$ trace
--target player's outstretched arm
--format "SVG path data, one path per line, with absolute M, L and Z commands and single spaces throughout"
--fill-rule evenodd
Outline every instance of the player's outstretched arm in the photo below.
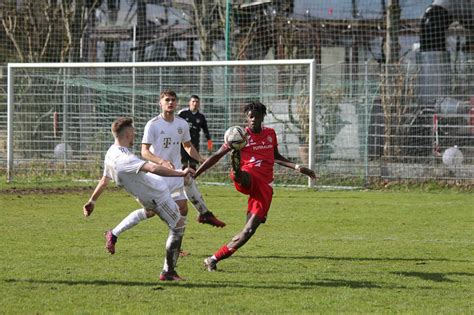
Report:
M 103 176 L 98 183 L 94 191 L 89 200 L 83 207 L 83 213 L 85 217 L 87 217 L 91 215 L 95 207 L 95 204 L 99 197 L 106 188 L 109 182 L 109 178 Z
M 154 163 L 147 162 L 142 165 L 142 166 L 140 170 L 144 172 L 148 172 L 156 174 L 161 176 L 168 177 L 184 177 L 189 174 L 194 175 L 194 170 L 190 168 L 187 168 L 183 170 L 180 170 L 170 169 L 164 166 L 158 165 Z
M 309 177 L 314 180 L 316 179 L 316 175 L 314 171 L 307 167 L 296 164 L 290 161 L 286 158 L 282 156 L 279 152 L 277 148 L 275 148 L 274 156 L 275 158 L 275 163 L 280 164 L 278 165 L 284 166 L 288 168 L 294 169 L 303 174 Z
M 224 155 L 230 151 L 231 151 L 231 148 L 224 144 L 223 144 L 216 153 L 212 154 L 209 158 L 204 161 L 197 170 L 194 176 L 194 178 L 195 178 L 208 169 L 215 165 Z

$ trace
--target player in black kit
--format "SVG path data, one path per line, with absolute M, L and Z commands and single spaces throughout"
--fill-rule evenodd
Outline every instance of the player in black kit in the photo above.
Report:
M 196 95 L 192 95 L 189 100 L 189 107 L 185 109 L 180 110 L 178 113 L 179 116 L 184 119 L 188 122 L 190 128 L 191 142 L 195 148 L 199 151 L 200 139 L 200 133 L 202 129 L 207 140 L 208 151 L 212 152 L 213 147 L 213 143 L 209 132 L 206 119 L 204 115 L 199 112 L 200 104 L 200 98 Z M 190 167 L 195 170 L 198 162 L 189 156 L 185 150 L 181 146 L 181 157 L 183 168 Z

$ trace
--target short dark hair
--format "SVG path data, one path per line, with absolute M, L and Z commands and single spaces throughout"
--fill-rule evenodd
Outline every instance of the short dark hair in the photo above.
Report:
M 199 96 L 197 95 L 191 95 L 189 99 L 189 100 L 193 99 L 200 100 Z
M 245 114 L 250 111 L 256 111 L 261 113 L 263 118 L 265 115 L 266 117 L 266 106 L 260 102 L 256 101 L 255 101 L 248 103 L 244 108 L 244 114 Z
M 116 137 L 122 133 L 123 131 L 129 127 L 133 127 L 133 119 L 129 117 L 119 117 L 113 122 L 111 128 L 112 134 Z

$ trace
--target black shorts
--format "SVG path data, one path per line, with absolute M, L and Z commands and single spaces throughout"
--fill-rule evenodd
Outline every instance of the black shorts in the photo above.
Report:
M 195 160 L 190 156 L 188 154 L 184 149 L 185 148 L 181 147 L 181 160 L 183 167 L 183 169 L 187 167 L 192 167 L 190 168 L 196 169 L 199 162 Z

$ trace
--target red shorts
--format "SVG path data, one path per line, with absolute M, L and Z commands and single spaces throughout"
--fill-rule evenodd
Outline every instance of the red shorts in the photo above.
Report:
M 271 204 L 272 199 L 273 191 L 272 187 L 266 182 L 262 180 L 257 176 L 250 176 L 251 178 L 250 182 L 251 182 L 250 188 L 243 187 L 239 183 L 235 181 L 235 177 L 232 170 L 230 176 L 234 183 L 236 190 L 244 194 L 249 195 L 248 202 L 248 208 L 247 213 L 255 214 L 257 216 L 265 223 L 267 215 Z

